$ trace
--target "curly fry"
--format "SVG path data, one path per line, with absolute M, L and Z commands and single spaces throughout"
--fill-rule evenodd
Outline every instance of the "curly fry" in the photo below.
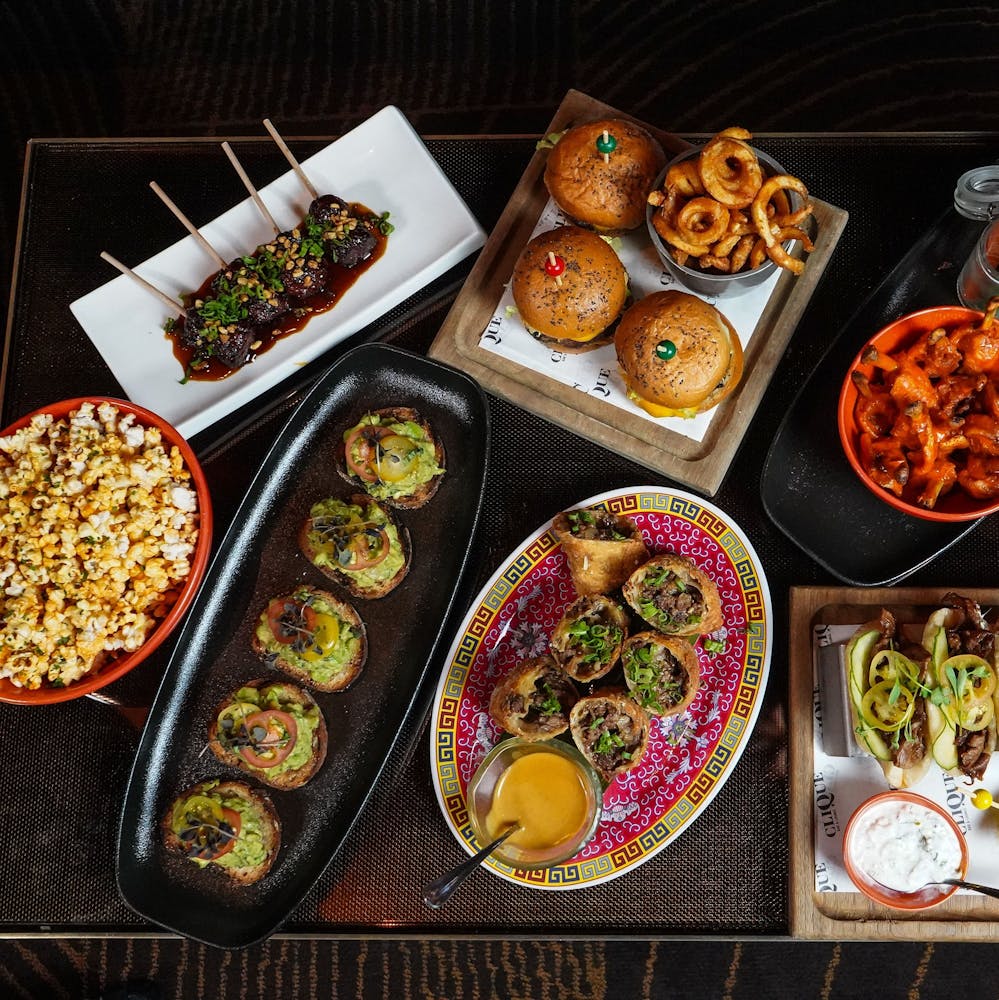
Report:
M 699 264 L 702 269 L 712 268 L 724 272 L 728 272 L 731 265 L 728 257 L 707 254 L 699 259 Z
M 776 175 L 763 183 L 752 202 L 751 211 L 751 216 L 758 232 L 765 241 L 768 247 L 773 246 L 777 239 L 773 232 L 767 213 L 767 208 L 776 191 L 786 189 L 794 191 L 800 195 L 804 201 L 808 201 L 808 190 L 802 181 L 790 175 Z
M 748 140 L 753 137 L 750 131 L 742 127 L 733 126 L 724 129 L 717 133 L 716 138 L 732 138 L 742 140 Z
M 687 242 L 676 229 L 669 217 L 664 211 L 665 205 L 654 213 L 652 218 L 653 226 L 662 239 L 673 248 L 679 249 L 693 257 L 699 257 L 704 255 L 708 249 L 706 245 L 697 245 Z
M 749 261 L 750 269 L 755 269 L 761 265 L 767 256 L 767 247 L 763 237 L 757 236 L 749 256 Z
M 739 241 L 731 253 L 731 269 L 734 273 L 740 271 L 748 260 L 750 253 L 757 238 L 754 234 L 747 234 L 739 237 Z
M 754 151 L 744 141 L 723 137 L 713 139 L 702 149 L 699 160 L 700 174 L 707 192 L 718 201 L 730 208 L 743 208 L 751 205 L 763 182 L 762 169 Z
M 711 254 L 720 257 L 728 258 L 742 238 L 739 234 L 728 233 L 718 240 L 711 248 Z
M 673 188 L 681 195 L 685 197 L 693 197 L 705 194 L 705 189 L 695 160 L 686 160 L 671 166 L 667 172 L 664 182 L 664 187 Z
M 676 215 L 674 225 L 684 241 L 697 245 L 710 245 L 716 242 L 726 233 L 729 221 L 729 211 L 725 206 L 710 198 L 704 197 L 696 197 L 686 202 Z

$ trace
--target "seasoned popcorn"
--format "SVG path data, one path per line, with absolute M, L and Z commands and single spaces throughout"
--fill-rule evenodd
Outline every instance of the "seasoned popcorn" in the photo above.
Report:
M 179 450 L 164 443 L 159 429 L 139 425 L 132 414 L 121 414 L 113 405 L 85 403 L 66 418 L 54 420 L 51 414 L 36 415 L 28 426 L 0 439 L 0 676 L 31 690 L 45 683 L 63 687 L 117 655 L 138 649 L 176 600 L 191 569 L 190 561 L 198 535 L 197 498 Z

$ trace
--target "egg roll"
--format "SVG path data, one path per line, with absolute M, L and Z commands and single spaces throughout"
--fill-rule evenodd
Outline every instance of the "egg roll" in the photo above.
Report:
M 553 522 L 553 531 L 561 543 L 571 578 L 578 595 L 610 593 L 620 587 L 637 567 L 648 558 L 648 551 L 638 526 L 629 518 L 599 509 L 578 509 L 558 513 Z

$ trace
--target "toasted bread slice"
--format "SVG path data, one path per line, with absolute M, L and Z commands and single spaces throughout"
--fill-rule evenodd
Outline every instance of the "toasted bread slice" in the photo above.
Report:
M 368 647 L 365 625 L 354 607 L 328 591 L 303 585 L 288 595 L 273 599 L 258 617 L 252 640 L 252 649 L 269 665 L 313 689 L 329 692 L 343 690 L 357 678 L 366 663 Z
M 666 553 L 654 557 L 638 568 L 623 585 L 622 592 L 625 599 L 635 612 L 659 632 L 671 635 L 694 636 L 713 632 L 723 626 L 723 611 L 716 583 L 689 558 L 673 553 Z
M 544 655 L 519 661 L 497 684 L 490 697 L 489 712 L 494 722 L 505 731 L 529 741 L 547 740 L 566 731 L 569 726 L 569 713 L 579 696 L 571 680 L 559 669 L 551 656 Z
M 570 714 L 570 729 L 576 746 L 606 782 L 636 766 L 640 761 L 648 746 L 650 731 L 650 719 L 644 709 L 623 691 L 616 689 L 603 689 L 576 702 Z
M 224 763 L 240 769 L 272 787 L 283 789 L 299 788 L 316 774 L 326 758 L 328 735 L 324 717 L 314 698 L 305 690 L 289 682 L 258 679 L 243 685 L 219 704 L 209 726 L 209 746 L 218 759 Z M 287 746 L 282 743 L 278 748 L 278 754 L 284 758 L 268 766 L 258 766 L 244 758 L 241 744 L 248 743 L 246 750 L 255 755 L 261 750 L 260 742 L 245 723 L 254 713 L 271 709 L 290 715 L 295 724 L 295 739 Z
M 299 544 L 303 553 L 318 570 L 357 598 L 370 600 L 384 597 L 400 584 L 409 571 L 412 554 L 409 532 L 387 507 L 365 494 L 353 494 L 347 500 L 327 498 L 313 505 L 299 533 Z M 374 565 L 358 567 L 352 547 L 362 535 L 366 546 L 369 538 L 374 546 L 384 545 L 384 538 L 388 539 L 387 554 Z M 381 556 L 380 547 L 377 552 L 365 551 L 360 558 L 361 563 Z M 383 533 L 379 542 L 374 540 L 373 533 Z
M 281 838 L 280 820 L 268 795 L 242 782 L 210 780 L 189 787 L 168 806 L 161 823 L 164 843 L 168 850 L 181 854 L 200 866 L 220 869 L 233 881 L 240 884 L 256 883 L 269 872 L 280 850 Z M 188 823 L 182 808 L 195 796 L 206 797 L 239 815 L 239 828 L 229 825 L 229 833 L 222 827 L 222 843 L 229 845 L 217 857 L 197 857 L 198 835 L 191 836 L 191 829 L 206 830 L 210 836 L 220 829 L 213 818 L 199 827 Z
M 352 485 L 360 488 L 376 499 L 396 508 L 411 509 L 422 507 L 435 495 L 445 472 L 445 452 L 443 444 L 430 425 L 415 409 L 407 407 L 387 407 L 367 412 L 360 422 L 344 432 L 335 449 L 336 467 L 341 476 Z

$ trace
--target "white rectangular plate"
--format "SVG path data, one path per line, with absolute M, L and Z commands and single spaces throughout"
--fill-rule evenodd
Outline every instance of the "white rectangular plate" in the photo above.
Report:
M 482 246 L 486 234 L 401 112 L 390 105 L 304 162 L 303 171 L 320 193 L 333 193 L 379 213 L 388 211 L 395 227 L 382 257 L 358 278 L 332 310 L 314 316 L 302 330 L 279 341 L 261 357 L 221 381 L 179 383 L 183 374 L 162 328 L 169 315 L 162 302 L 126 276 L 119 276 L 72 303 L 70 309 L 132 401 L 159 414 L 188 438 L 239 408 L 379 317 Z M 191 235 L 132 269 L 172 298 L 197 290 L 216 266 Z M 226 260 L 251 251 L 274 234 L 249 197 L 199 230 Z M 290 228 L 300 222 L 308 208 L 310 197 L 291 170 L 258 191 L 279 227 Z

